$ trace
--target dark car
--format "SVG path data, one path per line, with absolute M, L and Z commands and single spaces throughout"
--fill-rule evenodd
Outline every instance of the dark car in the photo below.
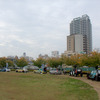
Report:
M 91 71 L 90 75 L 88 72 L 87 77 L 89 79 L 96 80 L 96 81 L 100 80 L 100 69 L 95 70 Z
M 82 69 L 78 68 L 76 69 L 74 69 L 69 72 L 69 75 L 72 76 L 77 76 L 75 77 L 80 76 L 82 77 L 83 76 Z
M 68 73 L 73 69 L 71 68 L 65 68 L 64 67 L 63 72 L 64 75 Z
M 69 74 L 70 76 L 74 76 L 74 72 L 75 72 L 73 68 L 72 70 L 70 70 Z

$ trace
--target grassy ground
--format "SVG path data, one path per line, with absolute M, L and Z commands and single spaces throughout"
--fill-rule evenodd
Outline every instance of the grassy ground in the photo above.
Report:
M 92 87 L 85 83 L 81 81 L 69 78 L 67 78 L 64 76 L 56 75 L 58 76 L 52 75 L 46 75 L 35 74 L 31 72 L 29 73 L 24 73 L 8 72 L 9 73 L 4 72 L 0 72 L 0 100 L 98 100 L 98 97 L 96 92 Z

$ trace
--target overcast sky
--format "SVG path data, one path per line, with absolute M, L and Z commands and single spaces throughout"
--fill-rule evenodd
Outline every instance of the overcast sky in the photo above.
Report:
M 26 56 L 30 56 L 34 58 L 37 58 L 39 54 L 46 54 L 51 55 L 51 51 L 55 51 L 56 50 L 60 52 L 61 53 L 63 53 L 67 48 L 66 36 L 70 35 L 69 29 L 69 25 L 73 18 L 80 17 L 85 14 L 87 14 L 90 18 L 92 25 L 92 26 L 93 48 L 100 48 L 100 0 L 0 0 L 0 57 L 5 56 L 16 56 L 14 55 L 22 56 L 24 51 L 28 55 Z

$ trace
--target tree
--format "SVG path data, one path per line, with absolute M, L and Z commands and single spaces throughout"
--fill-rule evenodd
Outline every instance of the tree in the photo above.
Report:
M 35 66 L 41 67 L 43 65 L 41 64 L 46 64 L 46 60 L 42 58 L 39 58 L 36 60 L 31 61 L 33 62 Z
M 28 63 L 26 59 L 22 57 L 23 58 L 18 59 L 16 63 L 18 65 L 16 66 L 23 67 L 25 66 L 28 65 Z
M 51 67 L 59 67 L 57 66 L 62 65 L 62 61 L 61 58 L 49 58 L 47 61 L 48 65 Z
M 14 65 L 13 61 L 9 60 L 7 60 L 6 63 L 8 63 L 8 66 L 14 66 Z
M 0 66 L 2 67 L 6 67 L 6 59 L 7 58 L 3 57 L 1 58 L 0 59 Z

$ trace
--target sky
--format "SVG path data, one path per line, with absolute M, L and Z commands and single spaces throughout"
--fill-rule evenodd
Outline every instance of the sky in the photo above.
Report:
M 100 34 L 100 11 L 99 13 L 100 7 L 100 0 L 0 0 L 0 57 L 6 56 L 22 56 L 25 51 L 26 55 L 35 58 L 37 58 L 39 54 L 43 54 L 41 55 L 48 54 L 50 57 L 52 51 L 59 51 L 60 54 L 67 50 L 67 36 L 70 35 L 69 25 L 73 18 L 80 17 L 85 14 L 87 14 L 90 18 L 92 26 L 92 35 L 93 45 L 93 49 L 97 48 L 98 50 L 100 47 L 100 42 L 99 44 Z

